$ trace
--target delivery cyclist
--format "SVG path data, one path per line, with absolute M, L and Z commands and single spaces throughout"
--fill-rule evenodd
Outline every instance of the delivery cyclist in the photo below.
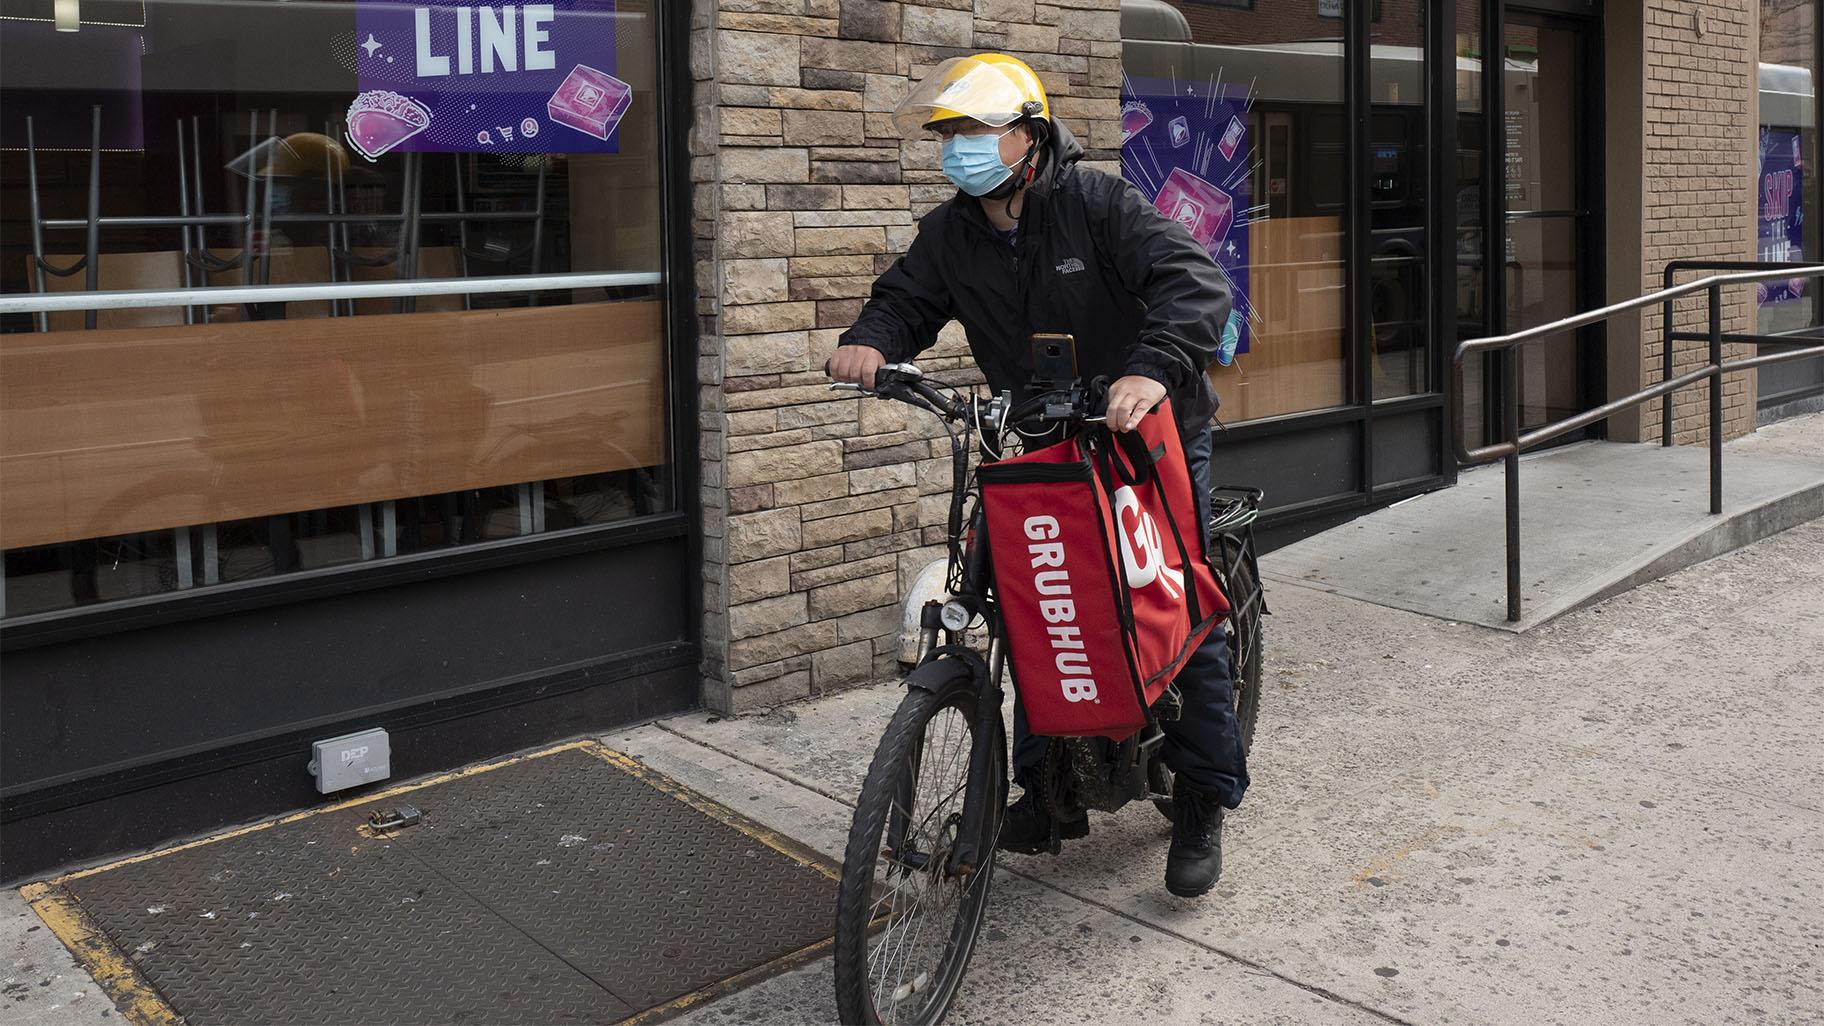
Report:
M 961 191 L 924 217 L 910 250 L 882 275 L 827 367 L 833 378 L 870 387 L 879 366 L 914 359 L 952 318 L 961 321 L 975 359 L 992 389 L 1022 392 L 1032 379 L 1030 336 L 1036 332 L 1074 334 L 1081 377 L 1109 377 L 1108 426 L 1131 431 L 1160 400 L 1171 397 L 1200 506 L 1200 522 L 1208 520 L 1210 431 L 1216 400 L 1206 375 L 1232 307 L 1226 279 L 1186 229 L 1161 214 L 1123 179 L 1078 167 L 1083 149 L 1066 128 L 1052 119 L 1041 82 L 1026 64 L 1007 55 L 982 54 L 945 61 L 915 88 L 894 114 L 898 127 L 909 139 L 934 134 L 942 143 L 942 171 Z M 1175 826 L 1165 874 L 1168 891 L 1184 897 L 1210 890 L 1221 872 L 1220 832 L 1223 810 L 1238 805 L 1249 782 L 1232 707 L 1230 667 L 1224 629 L 1219 626 L 1189 658 L 1176 680 L 1185 700 L 1181 719 L 1165 724 L 1165 759 L 1175 772 Z M 1053 825 L 1035 789 L 1046 741 L 1028 734 L 1023 714 L 1016 708 L 1013 768 L 1024 793 L 1007 811 L 999 846 L 1028 854 L 1046 850 Z M 1064 838 L 1086 837 L 1086 819 L 1057 824 Z

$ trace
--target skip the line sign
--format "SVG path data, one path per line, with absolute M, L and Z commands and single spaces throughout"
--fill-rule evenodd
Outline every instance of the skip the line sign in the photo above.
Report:
M 553 0 L 549 3 L 486 5 L 446 2 L 408 3 L 357 0 L 356 62 L 360 91 L 347 111 L 347 132 L 352 145 L 370 160 L 392 151 L 434 152 L 595 153 L 619 152 L 617 128 L 632 101 L 632 87 L 615 77 L 615 0 Z

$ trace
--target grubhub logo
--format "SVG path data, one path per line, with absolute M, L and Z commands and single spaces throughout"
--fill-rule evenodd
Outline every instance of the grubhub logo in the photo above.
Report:
M 1053 654 L 1061 695 L 1068 702 L 1099 702 L 1098 689 L 1078 618 L 1058 519 L 1047 514 L 1025 519 L 1023 530 L 1029 540 L 1028 553 L 1034 576 L 1034 587 L 1040 598 L 1039 607 Z
M 1131 589 L 1139 589 L 1160 583 L 1168 596 L 1175 600 L 1185 597 L 1183 572 L 1167 564 L 1160 531 L 1152 515 L 1142 505 L 1132 487 L 1122 486 L 1115 491 L 1114 499 L 1122 561 L 1128 584 Z

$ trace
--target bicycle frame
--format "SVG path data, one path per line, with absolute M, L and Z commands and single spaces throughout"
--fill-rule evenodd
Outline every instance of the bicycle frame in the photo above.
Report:
M 984 794 L 982 783 L 996 778 L 988 765 L 1005 747 L 1005 727 L 999 720 L 1005 695 L 1000 683 L 1005 666 L 1004 628 L 990 588 L 992 577 L 984 513 L 977 493 L 969 484 L 969 457 L 965 440 L 952 435 L 953 478 L 947 549 L 949 595 L 945 601 L 929 601 L 921 612 L 921 666 L 939 658 L 961 659 L 969 664 L 976 689 L 976 719 L 957 845 L 945 871 L 962 877 L 973 873 L 984 861 L 983 843 L 991 850 L 995 839 L 984 836 L 983 824 L 991 811 L 998 811 L 1006 794 Z M 983 620 L 989 640 L 987 659 L 963 644 L 968 627 L 955 631 L 943 625 L 943 609 L 950 603 L 960 603 Z M 966 503 L 971 494 L 978 497 L 966 531 L 963 526 Z M 907 679 L 917 687 L 917 673 Z M 941 634 L 944 644 L 936 644 Z

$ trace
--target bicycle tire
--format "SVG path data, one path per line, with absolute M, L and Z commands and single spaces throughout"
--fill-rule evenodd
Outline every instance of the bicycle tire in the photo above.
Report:
M 842 1024 L 904 1023 L 925 1026 L 939 1022 L 955 998 L 985 918 L 994 864 L 994 843 L 1007 794 L 1005 735 L 997 726 L 980 867 L 962 885 L 938 964 L 905 985 L 925 994 L 918 1005 L 901 1015 L 902 998 L 895 996 L 886 1016 L 881 1014 L 878 985 L 873 982 L 869 946 L 881 908 L 875 885 L 878 868 L 899 865 L 883 846 L 896 796 L 915 791 L 919 769 L 912 757 L 926 748 L 928 726 L 948 710 L 961 717 L 967 740 L 973 740 L 978 695 L 967 667 L 958 666 L 956 674 L 934 691 L 911 687 L 881 739 L 859 795 L 844 858 L 838 897 L 834 952 L 834 970 L 837 1006 Z M 937 876 L 916 869 L 899 877 L 909 881 L 915 873 L 936 881 Z M 944 860 L 927 854 L 928 865 L 941 865 Z M 963 750 L 963 776 L 967 779 L 967 749 Z M 883 937 L 891 939 L 892 921 L 888 921 Z M 922 989 L 916 985 L 920 976 L 931 979 Z M 956 811 L 960 814 L 961 792 L 957 792 Z M 918 812 L 916 796 L 910 814 Z
M 1233 566 L 1233 573 L 1220 582 L 1224 593 L 1239 608 L 1229 625 L 1228 637 L 1232 692 L 1238 739 L 1245 755 L 1251 752 L 1259 711 L 1263 654 L 1261 613 L 1262 603 L 1257 601 L 1248 610 L 1239 609 L 1261 588 L 1249 565 L 1242 559 L 1240 541 L 1224 534 L 1220 539 L 1227 559 L 1219 566 Z M 1148 767 L 1149 787 L 1155 794 L 1171 794 L 1175 775 L 1156 757 Z M 1173 819 L 1173 804 L 1168 798 L 1153 800 L 1154 807 L 1168 820 Z
M 1263 642 L 1261 585 L 1248 562 L 1242 558 L 1241 543 L 1232 536 L 1222 536 L 1226 564 L 1234 568 L 1229 580 L 1224 582 L 1225 592 L 1234 602 L 1246 604 L 1251 596 L 1256 598 L 1251 607 L 1237 612 L 1230 625 L 1230 662 L 1238 735 L 1244 754 L 1251 752 L 1258 717 L 1262 685 Z

